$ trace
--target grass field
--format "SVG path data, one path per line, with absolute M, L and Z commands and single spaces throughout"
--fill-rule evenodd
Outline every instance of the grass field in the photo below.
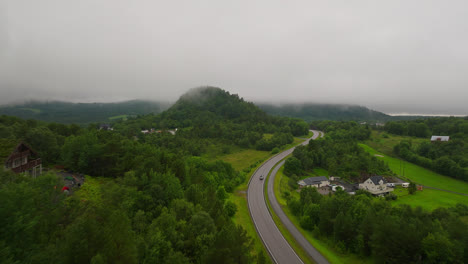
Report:
M 401 204 L 407 204 L 413 206 L 419 206 L 427 210 L 431 211 L 439 207 L 450 207 L 454 206 L 458 203 L 468 204 L 468 196 L 459 195 L 437 190 L 429 189 L 423 189 L 422 191 L 418 191 L 412 195 L 408 194 L 408 189 L 406 188 L 396 187 L 393 193 L 399 197 L 396 201 L 392 201 L 392 204 L 396 205 Z
M 214 148 L 220 148 L 220 146 L 210 146 L 214 149 L 205 157 L 210 161 L 217 160 L 221 160 L 230 163 L 236 170 L 240 171 L 250 166 L 256 162 L 260 160 L 264 160 L 273 155 L 268 151 L 262 151 L 251 149 L 243 149 L 239 147 L 235 146 L 230 146 L 230 152 L 232 153 L 226 154 L 216 155 Z M 288 149 L 301 143 L 305 140 L 304 139 L 298 138 L 294 138 L 293 143 L 284 146 L 280 149 L 283 150 Z
M 359 145 L 372 155 L 381 155 L 384 157 L 378 157 L 386 162 L 392 171 L 398 174 L 400 173 L 400 166 L 404 168 L 404 176 L 408 179 L 423 185 L 461 193 L 468 194 L 468 183 L 467 183 L 445 176 L 439 174 L 416 165 L 396 158 L 391 157 L 379 152 L 364 144 Z M 407 194 L 407 189 L 403 188 L 396 188 L 394 193 L 398 195 L 398 200 L 391 202 L 394 204 L 406 204 L 414 206 L 420 206 L 424 209 L 428 210 L 432 210 L 438 207 L 449 207 L 453 206 L 457 203 L 461 203 L 468 204 L 468 196 L 425 188 L 421 191 L 418 191 L 412 195 Z
M 125 120 L 123 121 L 127 120 L 128 116 L 129 115 L 119 115 L 117 116 L 109 117 L 109 120 L 113 120 L 120 119 Z
M 429 139 L 413 137 L 393 135 L 394 134 L 388 134 L 385 132 L 377 131 L 373 130 L 370 139 L 365 141 L 364 143 L 369 146 L 387 155 L 391 156 L 393 151 L 393 147 L 398 144 L 403 140 L 411 140 L 412 144 L 417 145 L 421 143 L 429 140 Z
M 33 113 L 37 114 L 41 113 L 41 110 L 40 109 L 32 108 L 19 108 L 19 109 L 33 112 Z
M 293 190 L 291 190 L 288 184 L 289 177 L 285 176 L 283 172 L 284 166 L 278 172 L 275 178 L 274 188 L 274 192 L 276 197 L 282 208 L 285 213 L 291 221 L 298 229 L 301 233 L 321 254 L 325 256 L 330 263 L 335 263 L 342 264 L 351 263 L 351 264 L 358 263 L 372 263 L 372 259 L 363 259 L 356 255 L 352 254 L 341 254 L 332 249 L 332 245 L 324 241 L 318 239 L 313 236 L 312 232 L 305 230 L 300 227 L 299 220 L 296 216 L 294 216 L 287 205 L 286 201 L 281 194 L 285 191 L 289 191 L 291 195 L 295 196 L 299 199 L 299 193 Z M 328 171 L 321 169 L 318 171 L 320 175 L 328 175 Z M 280 228 L 280 231 L 284 234 L 289 232 Z
M 261 151 L 250 149 L 243 149 L 231 154 L 228 154 L 220 156 L 216 159 L 219 159 L 229 163 L 237 170 L 240 171 L 248 167 L 254 163 L 260 160 L 264 160 L 269 157 L 271 153 L 267 151 Z
M 391 157 L 379 152 L 368 146 L 364 144 L 358 144 L 362 147 L 368 152 L 373 155 L 381 155 L 385 157 L 378 157 L 386 162 L 390 168 L 394 173 L 399 174 L 400 172 L 400 165 L 404 170 L 404 177 L 419 184 L 451 191 L 463 193 L 468 194 L 468 183 L 464 182 L 445 176 L 441 175 L 437 173 L 408 162 L 404 161 L 400 159 Z

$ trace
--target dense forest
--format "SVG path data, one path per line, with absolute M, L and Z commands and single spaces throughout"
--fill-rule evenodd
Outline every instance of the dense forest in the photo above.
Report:
M 468 145 L 466 145 L 468 138 L 468 117 L 462 118 L 448 117 L 450 118 L 433 118 L 425 120 L 418 120 L 402 122 L 390 122 L 385 125 L 384 130 L 390 133 L 398 135 L 405 135 L 426 138 L 429 140 L 418 145 L 413 145 L 410 139 L 402 141 L 394 147 L 394 153 L 398 156 L 406 160 L 448 176 L 456 178 L 461 180 L 468 181 Z M 449 142 L 429 142 L 430 135 L 446 136 L 450 136 Z
M 85 124 L 95 122 L 111 122 L 113 118 L 119 119 L 128 116 L 132 116 L 143 115 L 151 113 L 159 113 L 168 108 L 170 104 L 166 102 L 158 102 L 137 100 L 114 103 L 75 103 L 55 101 L 45 102 L 38 102 L 34 101 L 13 105 L 0 106 L 0 115 L 5 115 L 16 116 L 25 119 L 33 119 L 51 122 L 55 122 L 69 124 L 73 123 L 78 124 Z
M 243 228 L 234 224 L 231 219 L 236 210 L 235 205 L 225 201 L 226 193 L 220 178 L 229 176 L 224 169 L 229 165 L 205 166 L 194 167 L 201 180 L 193 182 L 189 187 L 184 186 L 171 172 L 161 173 L 153 171 L 143 172 L 130 171 L 115 180 L 103 179 L 94 184 L 92 179 L 73 195 L 67 196 L 55 187 L 64 185 L 54 174 L 44 175 L 36 179 L 0 172 L 1 226 L 0 252 L 3 263 L 235 263 L 251 263 L 255 257 L 251 255 L 249 248 L 251 241 Z
M 265 255 L 252 255 L 250 248 L 252 241 L 241 226 L 236 226 L 232 220 L 237 211 L 236 204 L 226 200 L 227 194 L 246 180 L 246 171 L 238 172 L 229 164 L 222 161 L 208 162 L 200 156 L 206 151 L 205 144 L 212 141 L 222 146 L 236 145 L 240 147 L 270 150 L 281 145 L 291 143 L 293 135 L 308 135 L 308 124 L 302 121 L 288 118 L 271 117 L 243 99 L 217 88 L 202 88 L 193 90 L 183 97 L 172 107 L 160 115 L 149 114 L 118 122 L 113 131 L 99 130 L 97 126 L 92 124 L 85 128 L 73 124 L 69 125 L 22 119 L 8 116 L 0 116 L 0 146 L 2 159 L 9 155 L 12 148 L 20 142 L 25 142 L 39 153 L 45 166 L 60 165 L 70 170 L 93 176 L 87 177 L 84 185 L 69 196 L 62 193 L 63 179 L 50 172 L 35 179 L 0 171 L 0 198 L 3 202 L 0 208 L 0 256 L 4 263 L 246 263 L 265 260 Z M 140 129 L 161 128 L 161 133 L 143 134 Z M 170 128 L 179 128 L 174 135 L 165 131 Z M 264 138 L 264 133 L 270 133 L 272 137 Z
M 326 132 L 326 136 L 322 139 L 318 140 L 310 141 L 307 146 L 300 146 L 295 149 L 292 157 L 287 160 L 285 164 L 285 173 L 288 175 L 298 175 L 303 171 L 310 171 L 314 168 L 319 167 L 328 170 L 331 175 L 338 176 L 356 183 L 363 180 L 361 179 L 370 175 L 390 175 L 392 174 L 388 167 L 381 161 L 367 153 L 362 148 L 358 146 L 358 140 L 363 140 L 368 139 L 371 133 L 371 129 L 367 126 L 360 125 L 354 122 L 343 122 L 321 121 L 312 123 L 313 126 Z

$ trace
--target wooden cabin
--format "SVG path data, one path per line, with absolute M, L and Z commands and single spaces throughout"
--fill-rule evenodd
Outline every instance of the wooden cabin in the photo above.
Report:
M 32 149 L 24 143 L 20 143 L 14 148 L 12 152 L 5 161 L 4 166 L 5 170 L 11 170 L 16 173 L 27 173 L 34 177 L 39 176 L 42 172 L 42 162 L 37 153 Z

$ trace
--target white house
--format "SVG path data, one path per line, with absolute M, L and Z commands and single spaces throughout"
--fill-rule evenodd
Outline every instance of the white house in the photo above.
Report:
M 319 176 L 317 177 L 311 177 L 298 181 L 300 188 L 309 187 L 317 187 L 317 188 L 330 185 L 330 183 L 327 177 L 323 176 Z
M 359 184 L 359 189 L 365 190 L 375 195 L 384 195 L 394 190 L 394 189 L 387 186 L 387 181 L 381 176 L 373 176 L 364 181 L 363 183 Z

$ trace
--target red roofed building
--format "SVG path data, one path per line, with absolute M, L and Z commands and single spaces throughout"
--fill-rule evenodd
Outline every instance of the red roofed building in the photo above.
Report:
M 8 157 L 5 161 L 4 166 L 6 170 L 11 170 L 16 173 L 29 173 L 33 177 L 39 176 L 42 172 L 42 161 L 38 157 L 37 153 L 24 143 L 20 143 L 15 147 L 13 151 Z

